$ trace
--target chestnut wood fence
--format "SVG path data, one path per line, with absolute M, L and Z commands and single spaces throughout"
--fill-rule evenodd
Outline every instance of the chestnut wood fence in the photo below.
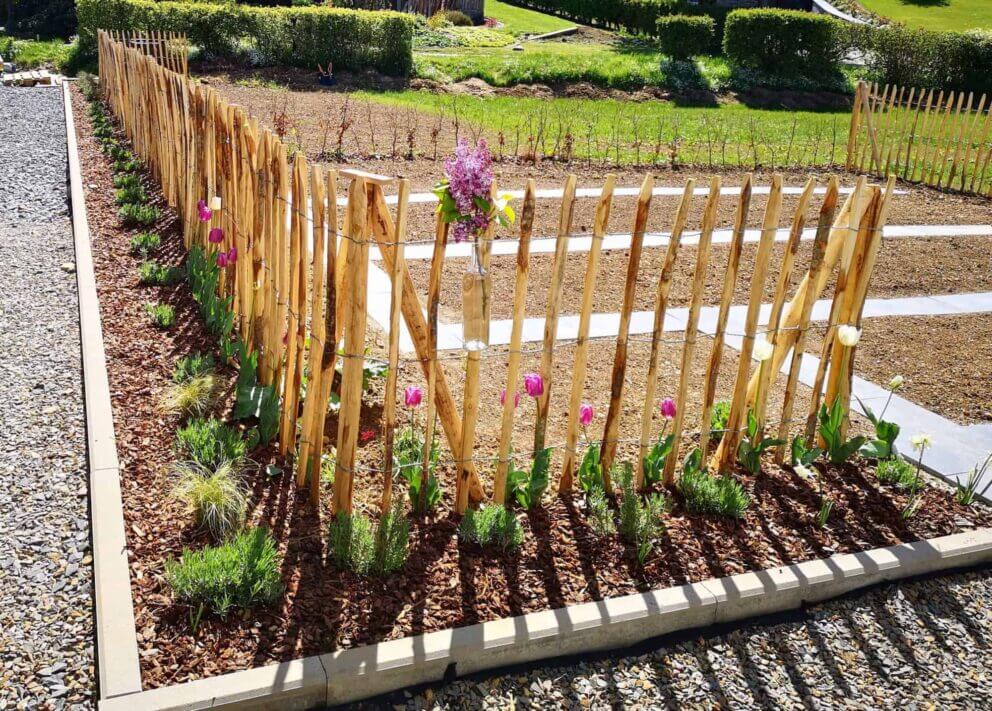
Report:
M 392 285 L 384 410 L 385 442 L 382 465 L 368 469 L 383 477 L 382 506 L 388 506 L 392 491 L 400 319 L 404 321 L 417 353 L 405 361 L 418 364 L 428 385 L 424 474 L 436 421 L 441 425 L 456 475 L 456 511 L 489 497 L 501 502 L 510 458 L 529 457 L 543 448 L 552 388 L 569 388 L 567 432 L 557 486 L 571 489 L 581 455 L 577 425 L 587 369 L 593 299 L 603 240 L 610 224 L 616 178 L 607 177 L 599 197 L 584 277 L 571 384 L 553 382 L 560 305 L 576 195 L 576 177 L 570 175 L 564 186 L 540 351 L 544 391 L 538 400 L 534 452 L 511 455 L 510 437 L 517 408 L 512 397 L 505 397 L 499 432 L 483 433 L 499 441 L 496 461 L 475 458 L 482 360 L 495 357 L 505 361 L 507 393 L 517 392 L 537 185 L 528 180 L 520 214 L 511 338 L 508 351 L 438 354 L 438 315 L 448 226 L 438 217 L 425 308 L 404 261 L 408 216 L 409 182 L 352 170 L 323 170 L 297 153 L 291 158 L 277 136 L 209 88 L 166 66 L 121 37 L 99 33 L 100 91 L 182 222 L 186 247 L 198 246 L 209 254 L 236 247 L 239 257 L 225 272 L 218 288 L 231 299 L 239 334 L 248 348 L 258 352 L 260 382 L 275 386 L 280 396 L 279 448 L 315 502 L 321 497 L 320 466 L 328 407 L 337 359 L 342 359 L 333 510 L 352 510 L 366 337 L 369 250 L 375 244 Z M 839 397 L 849 405 L 853 354 L 835 339 L 836 325 L 859 324 L 886 217 L 893 181 L 883 188 L 860 178 L 840 208 L 838 180 L 830 179 L 818 210 L 812 204 L 816 182 L 809 178 L 791 217 L 783 215 L 782 179 L 772 178 L 755 257 L 728 424 L 714 453 L 709 451 L 710 417 L 726 343 L 728 318 L 740 266 L 752 194 L 751 177 L 746 177 L 736 200 L 736 215 L 703 390 L 703 408 L 698 428 L 704 457 L 723 470 L 734 460 L 748 412 L 753 410 L 764 428 L 771 379 L 788 361 L 783 406 L 774 429 L 779 436 L 804 431 L 811 437 L 822 389 L 826 403 Z M 643 181 L 632 219 L 632 235 L 600 453 L 606 484 L 617 450 L 624 397 L 642 400 L 637 478 L 643 482 L 643 460 L 657 429 L 653 416 L 669 293 L 697 184 L 688 180 L 674 216 L 662 271 L 658 274 L 645 391 L 629 392 L 629 328 L 655 179 L 649 174 Z M 700 228 L 675 401 L 683 404 L 692 385 L 689 365 L 700 339 L 700 313 L 721 191 L 720 177 L 710 179 Z M 835 286 L 812 401 L 806 412 L 794 413 L 798 380 L 813 305 L 833 278 Z M 767 322 L 758 324 L 777 229 L 788 224 L 788 234 Z M 687 426 L 681 406 L 673 423 L 675 449 L 666 461 L 664 480 L 673 483 Z M 457 402 L 440 362 L 460 357 L 466 362 L 461 404 Z M 817 214 L 811 262 L 800 268 L 795 259 L 808 214 Z M 208 223 L 200 222 L 196 202 L 219 195 L 223 204 Z M 774 345 L 773 356 L 758 367 L 752 364 L 753 345 L 761 337 Z M 495 469 L 494 488 L 488 492 L 476 466 L 485 461 Z M 481 241 L 483 264 L 489 265 L 492 230 Z M 395 215 L 388 209 L 385 190 L 397 184 Z M 801 268 L 806 272 L 791 297 L 787 293 L 792 275 Z M 211 245 L 206 236 L 213 226 L 223 229 L 223 242 Z M 300 392 L 305 369 L 308 379 L 305 398 Z
M 860 82 L 856 92 L 848 139 L 846 166 L 848 170 L 863 171 L 882 176 L 895 175 L 905 180 L 945 189 L 981 195 L 992 196 L 992 176 L 990 172 L 992 115 L 986 94 L 977 96 L 972 92 L 917 89 L 894 85 L 880 85 Z

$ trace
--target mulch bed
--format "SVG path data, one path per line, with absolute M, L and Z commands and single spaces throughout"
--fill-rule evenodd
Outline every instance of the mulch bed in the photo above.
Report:
M 121 229 L 115 215 L 110 167 L 93 139 L 82 97 L 73 89 L 108 362 L 122 479 L 134 602 L 144 685 L 150 688 L 342 648 L 723 575 L 952 533 L 976 526 L 992 526 L 992 515 L 986 509 L 961 507 L 941 488 L 926 488 L 920 514 L 906 522 L 899 516 L 907 494 L 878 484 L 868 463 L 823 467 L 823 486 L 838 506 L 825 530 L 813 526 L 819 496 L 811 484 L 769 463 L 759 477 L 736 473 L 755 501 L 740 522 L 687 514 L 677 497 L 663 537 L 643 568 L 616 537 L 598 538 L 589 530 L 581 496 L 548 496 L 537 511 L 520 515 L 526 533 L 523 547 L 512 556 L 458 546 L 452 509 L 453 473 L 448 466 L 440 474 L 445 495 L 436 518 L 414 521 L 409 559 L 402 571 L 384 580 L 366 580 L 336 569 L 326 558 L 324 527 L 329 519 L 329 496 L 316 512 L 298 495 L 289 471 L 269 478 L 262 472 L 273 459 L 270 451 L 253 453 L 260 470 L 251 472 L 251 522 L 271 528 L 284 556 L 282 574 L 287 591 L 279 605 L 222 620 L 207 617 L 193 635 L 188 610 L 174 604 L 162 576 L 165 560 L 206 542 L 171 496 L 169 475 L 176 419 L 159 413 L 155 397 L 168 382 L 175 359 L 191 350 L 212 348 L 185 285 L 150 289 L 137 285 L 137 261 L 126 252 L 131 231 Z M 486 373 L 479 430 L 480 455 L 495 452 L 495 401 L 499 388 L 499 372 Z M 587 384 L 602 417 L 604 388 L 612 356 L 611 343 L 594 343 Z M 562 400 L 569 378 L 567 348 L 556 363 L 549 441 L 561 439 L 564 422 Z M 175 305 L 178 327 L 165 333 L 150 326 L 142 304 L 156 298 Z M 638 378 L 642 378 L 644 355 L 633 355 L 622 437 L 636 430 Z M 362 419 L 374 437 L 360 448 L 360 464 L 371 465 L 380 457 L 379 407 L 365 406 Z M 180 262 L 181 236 L 171 214 L 158 225 L 169 261 Z M 374 504 L 380 485 L 373 472 L 360 473 L 355 488 L 358 505 Z M 669 347 L 663 358 L 661 394 L 670 394 L 679 351 Z M 529 402 L 519 415 L 518 447 L 526 441 Z M 728 390 L 734 358 L 728 353 L 719 388 Z M 458 362 L 448 362 L 449 378 L 460 387 Z M 369 399 L 382 400 L 380 384 Z M 699 404 L 689 398 L 690 418 Z M 337 431 L 333 416 L 326 432 Z

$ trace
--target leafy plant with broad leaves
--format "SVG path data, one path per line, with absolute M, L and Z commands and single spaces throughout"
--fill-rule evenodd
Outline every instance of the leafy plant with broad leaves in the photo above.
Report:
M 591 444 L 587 447 L 581 462 L 577 474 L 578 483 L 581 490 L 587 494 L 596 490 L 603 490 L 604 486 L 600 456 L 599 446 L 596 444 Z
M 793 440 L 790 449 L 790 462 L 793 467 L 800 465 L 806 467 L 810 465 L 818 458 L 824 454 L 823 450 L 815 446 L 808 446 L 805 439 L 802 435 L 797 435 Z
M 749 410 L 747 417 L 746 435 L 739 444 L 737 455 L 739 463 L 753 475 L 760 473 L 761 467 L 761 457 L 764 452 L 774 447 L 785 444 L 785 440 L 766 437 L 761 433 L 757 417 L 753 410 Z
M 861 456 L 883 460 L 894 456 L 894 444 L 900 432 L 900 427 L 896 423 L 883 420 L 884 409 L 880 415 L 876 415 L 865 403 L 858 399 L 861 408 L 874 427 L 875 433 L 875 438 L 867 441 L 860 449 Z
M 850 439 L 844 439 L 841 429 L 845 414 L 843 406 L 839 397 L 837 397 L 829 410 L 824 402 L 821 406 L 818 416 L 819 425 L 818 430 L 827 447 L 827 455 L 830 462 L 836 464 L 840 464 L 846 461 L 856 453 L 864 445 L 866 438 L 862 436 L 857 436 Z
M 393 468 L 407 483 L 411 506 L 418 515 L 424 515 L 430 511 L 440 502 L 442 495 L 440 485 L 434 473 L 440 456 L 440 449 L 437 437 L 432 442 L 425 493 L 422 488 L 423 484 L 422 459 L 424 438 L 412 425 L 402 430 L 394 442 Z
M 523 509 L 530 509 L 539 502 L 549 483 L 549 472 L 552 448 L 548 447 L 538 452 L 533 461 L 529 470 L 517 468 L 511 456 L 508 469 L 506 484 L 506 500 L 514 499 Z
M 260 384 L 257 377 L 257 367 L 258 351 L 248 352 L 242 341 L 238 338 L 236 346 L 240 368 L 236 385 L 236 400 L 233 415 L 234 419 L 256 418 L 258 422 L 258 431 L 259 439 L 262 444 L 268 443 L 276 435 L 279 425 L 279 398 L 274 386 Z
M 666 461 L 672 450 L 674 439 L 674 434 L 666 434 L 662 432 L 645 457 L 643 465 L 644 469 L 644 479 L 647 484 L 654 484 L 661 480 Z

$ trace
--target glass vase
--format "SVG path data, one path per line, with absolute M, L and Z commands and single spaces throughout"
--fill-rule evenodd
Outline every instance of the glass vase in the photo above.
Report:
M 463 276 L 463 348 L 467 351 L 482 351 L 489 345 L 489 325 L 488 320 L 490 287 L 488 274 L 482 265 L 480 244 L 477 238 L 472 245 L 470 262 Z

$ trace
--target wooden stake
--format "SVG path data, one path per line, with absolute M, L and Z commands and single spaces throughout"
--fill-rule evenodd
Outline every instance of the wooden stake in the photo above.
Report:
M 968 168 L 971 156 L 972 146 L 984 109 L 987 96 L 982 94 L 970 128 L 964 134 L 966 144 L 960 171 L 960 184 L 959 189 L 964 192 Z M 950 176 L 947 183 L 948 188 L 952 188 L 957 169 L 958 161 L 958 156 L 961 147 L 959 142 L 958 152 L 956 153 Z
M 937 179 L 937 185 L 939 188 L 942 184 L 948 155 L 952 144 L 954 145 L 954 152 L 952 157 L 952 161 L 949 173 L 948 186 L 949 187 L 954 177 L 956 170 L 956 165 L 961 153 L 961 144 L 964 139 L 966 125 L 972 109 L 973 97 L 973 92 L 969 92 L 963 119 L 961 113 L 961 104 L 960 99 L 954 121 L 956 125 L 956 131 L 952 131 Z M 956 132 L 957 138 L 953 138 Z
M 923 91 L 919 97 L 919 102 L 911 131 L 907 139 L 907 144 L 906 157 L 902 173 L 903 179 L 912 180 L 915 173 L 915 165 L 913 162 L 913 152 L 916 147 L 918 138 L 917 127 L 920 126 L 919 142 L 922 149 L 925 149 L 925 132 L 926 122 L 930 114 L 934 92 L 932 89 L 927 93 L 925 109 L 923 107 Z M 921 113 L 922 111 L 923 123 L 920 124 Z
M 853 169 L 855 151 L 857 139 L 860 127 L 865 81 L 859 81 L 856 89 L 850 124 L 847 148 L 847 154 L 845 166 L 849 172 Z
M 427 484 L 429 480 L 437 410 L 437 340 L 440 291 L 448 229 L 442 215 L 438 213 L 436 219 L 436 231 L 429 278 L 427 304 L 427 343 L 425 351 L 420 354 L 422 365 L 426 373 L 427 383 L 427 412 L 425 426 L 425 437 L 422 453 L 421 482 L 420 498 L 417 509 L 426 513 L 427 503 Z

